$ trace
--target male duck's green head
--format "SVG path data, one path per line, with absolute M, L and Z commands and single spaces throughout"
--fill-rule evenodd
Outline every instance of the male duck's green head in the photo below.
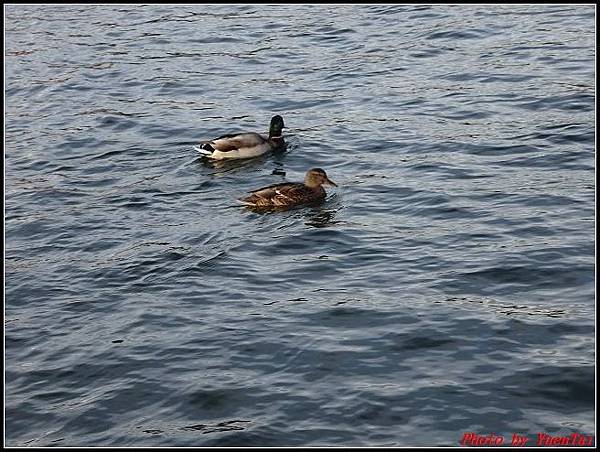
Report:
M 271 118 L 269 133 L 269 137 L 280 137 L 282 134 L 282 129 L 285 127 L 283 119 L 280 115 L 276 115 Z

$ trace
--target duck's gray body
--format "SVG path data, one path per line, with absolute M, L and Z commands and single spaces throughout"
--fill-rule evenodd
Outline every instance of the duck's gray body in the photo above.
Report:
M 203 144 L 195 149 L 209 158 L 218 160 L 227 159 L 252 158 L 283 147 L 285 142 L 281 133 L 284 126 L 282 116 L 276 115 L 271 120 L 269 136 L 265 137 L 257 133 L 251 132 L 224 135 Z

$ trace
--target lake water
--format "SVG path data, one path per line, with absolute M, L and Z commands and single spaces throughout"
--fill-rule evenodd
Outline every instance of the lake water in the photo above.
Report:
M 457 446 L 465 432 L 534 438 L 538 435 L 595 434 L 595 6 L 591 5 L 435 5 L 170 5 L 8 5 L 5 12 L 5 442 L 15 446 Z M 309 167 L 322 167 L 336 184 L 322 205 L 266 214 L 247 211 L 235 202 L 253 188 L 302 177 Z M 266 133 L 272 115 L 284 116 L 287 151 L 246 161 L 211 164 L 198 158 L 192 146 L 221 134 L 247 130 Z

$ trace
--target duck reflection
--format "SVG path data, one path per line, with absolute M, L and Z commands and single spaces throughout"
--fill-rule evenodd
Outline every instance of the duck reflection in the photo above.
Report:
M 255 158 L 245 159 L 213 160 L 202 157 L 198 158 L 195 162 L 198 166 L 202 168 L 202 172 L 208 175 L 208 176 L 217 177 L 223 176 L 230 173 L 234 173 L 239 171 L 257 168 L 264 165 L 266 156 L 260 156 Z
M 268 155 L 262 155 L 257 157 L 242 159 L 220 159 L 222 160 L 211 159 L 204 156 L 201 156 L 196 159 L 196 163 L 203 168 L 214 170 L 210 175 L 217 176 L 227 173 L 234 172 L 244 169 L 252 169 L 264 164 L 268 157 Z M 285 172 L 281 170 L 275 170 L 273 174 L 285 175 Z M 276 161 L 275 164 L 279 166 L 282 164 Z M 288 149 L 285 145 L 283 150 Z
M 312 208 L 305 216 L 305 225 L 317 228 L 321 228 L 325 227 L 330 226 L 338 222 L 334 220 L 338 209 Z
M 339 208 L 324 208 L 320 202 L 302 206 L 280 206 L 264 208 L 249 206 L 243 206 L 246 210 L 261 214 L 267 214 L 277 212 L 288 212 L 289 218 L 303 219 L 305 225 L 317 228 L 321 228 L 331 226 L 340 222 L 334 219 Z

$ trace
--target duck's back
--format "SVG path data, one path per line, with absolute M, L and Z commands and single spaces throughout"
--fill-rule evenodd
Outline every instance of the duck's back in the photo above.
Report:
M 264 144 L 267 140 L 258 133 L 249 132 L 245 133 L 224 135 L 213 140 L 210 143 L 213 148 L 221 152 L 226 152 L 238 149 L 255 147 Z
M 242 202 L 248 205 L 261 207 L 272 206 L 286 206 L 309 203 L 319 201 L 325 198 L 325 190 L 321 187 L 311 188 L 302 183 L 280 183 L 265 187 L 252 191 L 252 195 L 243 199 Z

